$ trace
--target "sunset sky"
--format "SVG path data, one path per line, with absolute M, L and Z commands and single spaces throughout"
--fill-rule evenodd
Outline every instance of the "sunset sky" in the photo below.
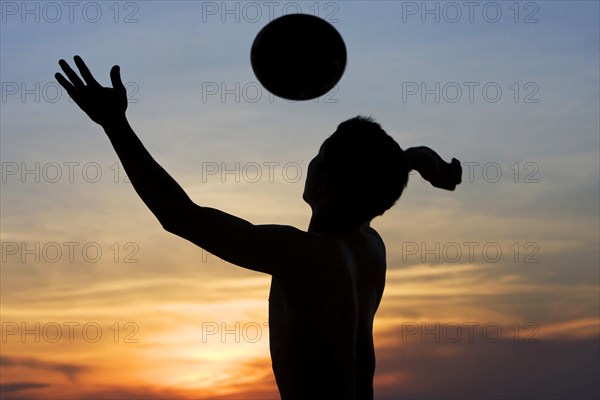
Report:
M 98 81 L 109 86 L 109 68 L 118 63 L 128 90 L 130 124 L 157 161 L 179 182 L 197 204 L 221 209 L 257 224 L 276 223 L 307 229 L 311 211 L 301 198 L 308 163 L 340 122 L 360 114 L 373 116 L 403 148 L 426 144 L 447 160 L 456 157 L 463 163 L 463 182 L 455 192 L 441 191 L 413 175 L 399 203 L 372 224 L 386 242 L 388 261 L 387 284 L 374 329 L 377 363 L 374 392 L 377 399 L 448 399 L 597 398 L 599 394 L 600 285 L 599 254 L 600 101 L 599 1 L 414 2 L 408 1 L 271 2 L 133 1 L 36 2 L 2 1 L 0 38 L 1 122 L 1 291 L 0 392 L 3 399 L 278 399 L 268 348 L 268 275 L 240 269 L 164 231 L 134 192 L 103 130 L 80 111 L 54 79 L 59 59 L 81 55 Z M 257 32 L 274 17 L 297 12 L 315 14 L 332 23 L 345 40 L 349 59 L 344 76 L 331 92 L 314 101 L 290 102 L 272 96 L 257 82 L 249 62 L 250 47 Z

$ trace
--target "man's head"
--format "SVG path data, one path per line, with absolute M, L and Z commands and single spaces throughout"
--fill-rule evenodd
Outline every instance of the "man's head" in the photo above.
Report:
M 376 216 L 381 215 L 395 203 L 400 196 L 408 181 L 408 164 L 404 152 L 392 137 L 391 137 L 371 118 L 359 116 L 340 123 L 336 131 L 322 144 L 318 155 L 311 162 L 308 169 L 304 198 L 313 209 L 317 204 L 326 202 L 328 207 L 332 207 L 357 223 L 369 221 Z

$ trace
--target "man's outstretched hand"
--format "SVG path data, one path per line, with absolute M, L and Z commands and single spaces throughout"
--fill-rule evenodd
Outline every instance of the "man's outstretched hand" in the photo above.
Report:
M 462 180 L 462 168 L 459 160 L 453 158 L 450 163 L 445 162 L 436 152 L 429 148 L 424 146 L 408 148 L 406 152 L 410 167 L 418 171 L 422 178 L 430 182 L 435 187 L 453 191 Z
M 126 89 L 121 80 L 119 66 L 113 66 L 110 72 L 110 76 L 113 88 L 102 87 L 95 79 L 83 61 L 79 56 L 75 56 L 74 60 L 83 80 L 73 70 L 65 60 L 60 59 L 59 64 L 67 78 L 60 73 L 55 73 L 55 78 L 67 92 L 74 101 L 93 121 L 104 127 L 121 120 L 125 118 L 125 113 L 127 106 L 127 98 Z

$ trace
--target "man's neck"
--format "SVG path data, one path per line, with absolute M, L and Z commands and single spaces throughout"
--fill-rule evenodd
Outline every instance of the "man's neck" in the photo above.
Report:
M 342 214 L 331 209 L 318 208 L 314 208 L 312 216 L 308 228 L 308 232 L 313 233 L 322 233 L 341 234 L 350 232 L 355 230 L 359 230 L 369 226 L 369 222 L 360 223 L 350 222 L 353 220 Z

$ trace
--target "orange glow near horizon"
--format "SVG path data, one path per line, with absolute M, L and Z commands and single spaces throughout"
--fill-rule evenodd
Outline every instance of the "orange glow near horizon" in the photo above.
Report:
M 99 398 L 110 393 L 167 398 L 179 397 L 189 399 L 237 398 L 241 395 L 277 398 L 277 390 L 271 370 L 268 345 L 267 300 L 269 277 L 243 273 L 241 278 L 216 278 L 208 285 L 226 292 L 231 290 L 238 294 L 228 299 L 202 301 L 202 290 L 207 288 L 205 278 L 188 281 L 186 289 L 193 298 L 189 301 L 171 300 L 179 289 L 178 279 L 140 280 L 134 284 L 125 282 L 98 283 L 75 295 L 47 303 L 44 296 L 52 296 L 53 291 L 39 291 L 22 304 L 2 299 L 2 384 L 17 383 L 24 379 L 48 385 L 23 392 L 32 398 L 59 398 L 63 396 Z M 440 357 L 458 360 L 470 346 L 494 346 L 497 334 L 495 325 L 502 327 L 503 342 L 515 339 L 514 322 L 521 322 L 520 340 L 532 338 L 541 343 L 558 340 L 576 341 L 598 337 L 599 318 L 578 318 L 529 326 L 515 314 L 490 310 L 467 299 L 485 294 L 471 288 L 473 272 L 486 266 L 470 265 L 426 266 L 389 270 L 387 287 L 375 325 L 376 353 L 384 358 L 389 349 L 401 350 L 425 344 Z M 413 371 L 384 371 L 376 376 L 375 388 L 409 388 L 418 380 Z M 489 295 L 509 295 L 513 293 L 557 290 L 552 288 L 497 284 Z M 486 334 L 494 340 L 482 343 L 482 324 L 494 324 L 494 330 Z M 111 303 L 126 299 L 138 299 L 115 308 L 105 303 L 107 293 L 111 293 Z M 473 332 L 475 340 L 469 341 L 465 324 L 479 321 Z M 462 326 L 462 337 L 456 340 L 464 346 L 447 346 L 457 338 L 456 326 Z M 81 308 L 80 302 L 93 302 L 98 299 L 99 307 Z M 597 287 L 582 288 L 592 295 L 597 292 Z M 417 309 L 422 316 L 410 315 L 409 308 Z M 439 300 L 445 303 L 445 310 L 438 309 Z M 44 319 L 39 319 L 41 308 L 46 310 Z M 436 280 L 419 284 L 418 279 Z

